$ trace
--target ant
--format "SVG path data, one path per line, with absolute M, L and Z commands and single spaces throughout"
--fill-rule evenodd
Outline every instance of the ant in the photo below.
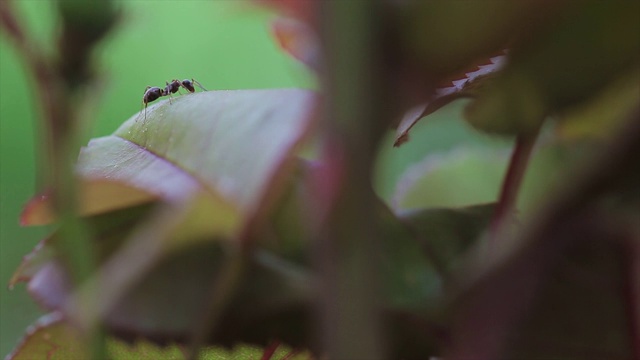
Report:
M 172 95 L 179 91 L 181 87 L 185 88 L 188 92 L 193 93 L 195 92 L 194 84 L 201 88 L 204 92 L 206 90 L 199 82 L 193 79 L 187 79 L 180 81 L 175 79 L 170 82 L 165 82 L 166 85 L 164 89 L 157 87 L 153 87 L 147 86 L 144 93 L 142 101 L 144 108 L 145 120 L 146 122 L 146 110 L 148 103 L 154 101 L 163 96 L 169 96 L 171 104 Z

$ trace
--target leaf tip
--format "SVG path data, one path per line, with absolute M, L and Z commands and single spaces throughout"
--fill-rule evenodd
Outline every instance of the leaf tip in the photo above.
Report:
M 43 225 L 49 223 L 53 220 L 53 214 L 49 205 L 51 197 L 51 192 L 47 190 L 35 196 L 28 201 L 19 217 L 19 225 L 24 226 Z

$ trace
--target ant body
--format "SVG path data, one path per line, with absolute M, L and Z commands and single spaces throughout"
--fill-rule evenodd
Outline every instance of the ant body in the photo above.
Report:
M 179 91 L 181 87 L 185 88 L 188 92 L 192 93 L 196 92 L 195 91 L 194 83 L 204 91 L 207 91 L 200 83 L 193 79 L 187 79 L 180 81 L 175 79 L 170 82 L 165 82 L 166 85 L 164 89 L 157 87 L 153 87 L 147 86 L 144 93 L 142 101 L 144 107 L 145 119 L 146 121 L 146 110 L 148 103 L 154 101 L 163 96 L 169 96 L 171 104 L 172 95 Z
M 144 107 L 145 119 L 146 121 L 146 110 L 148 103 L 154 101 L 159 98 L 165 95 L 165 90 L 162 89 L 158 87 L 153 87 L 147 86 L 145 90 L 145 92 L 143 96 L 143 103 Z

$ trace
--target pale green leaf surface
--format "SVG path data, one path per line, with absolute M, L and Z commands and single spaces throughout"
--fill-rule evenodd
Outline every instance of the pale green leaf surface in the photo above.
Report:
M 447 153 L 439 153 L 426 156 L 423 161 L 416 164 L 409 168 L 398 182 L 392 204 L 396 211 L 435 207 L 459 207 L 495 201 L 498 194 L 500 182 L 505 172 L 509 154 L 505 151 L 488 150 L 479 148 L 459 148 Z
M 509 152 L 483 148 L 466 148 L 462 147 L 446 153 L 437 153 L 426 156 L 423 161 L 408 168 L 398 182 L 392 202 L 395 212 L 434 207 L 461 207 L 497 201 L 509 160 Z M 517 209 L 521 215 L 531 214 L 546 198 L 562 179 L 563 175 L 569 173 L 579 165 L 582 158 L 587 158 L 593 152 L 580 148 L 569 148 L 561 144 L 550 144 L 541 146 L 534 150 L 518 194 Z
M 295 89 L 277 90 L 254 90 L 210 91 L 182 96 L 169 101 L 165 100 L 147 109 L 146 121 L 143 114 L 136 115 L 123 124 L 114 134 L 125 139 L 179 167 L 192 176 L 202 185 L 221 194 L 238 205 L 244 214 L 255 209 L 278 169 L 307 132 L 312 118 L 309 113 L 313 99 L 313 92 Z

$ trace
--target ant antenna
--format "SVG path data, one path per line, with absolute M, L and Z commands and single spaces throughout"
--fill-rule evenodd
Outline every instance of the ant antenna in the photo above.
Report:
M 202 91 L 209 91 L 203 87 L 201 83 L 192 78 L 191 81 L 197 85 L 197 86 L 201 88 Z

